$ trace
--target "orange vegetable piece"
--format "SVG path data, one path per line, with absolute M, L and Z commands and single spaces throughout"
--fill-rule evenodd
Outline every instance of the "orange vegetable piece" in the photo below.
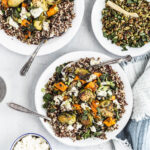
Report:
M 75 81 L 80 80 L 79 76 L 76 76 L 74 79 Z
M 114 126 L 112 125 L 116 124 L 116 120 L 114 118 L 110 117 L 103 121 L 103 122 L 107 127 Z
M 76 81 L 78 81 L 78 80 L 83 84 L 85 84 L 87 82 L 83 80 L 80 80 L 79 76 L 77 76 L 73 79 Z
M 76 110 L 80 113 L 82 113 L 82 110 L 81 105 L 77 104 L 74 104 L 73 106 L 75 109 Z
M 66 94 L 64 97 L 64 100 L 67 100 L 69 98 Z
M 26 3 L 22 3 L 22 7 L 27 8 L 27 4 Z
M 83 85 L 84 83 L 85 85 L 86 81 L 82 80 L 80 80 Z
M 55 5 L 51 7 L 47 12 L 48 17 L 50 17 L 56 14 L 59 10 L 60 9 L 56 6 L 58 5 Z
M 93 113 L 95 118 L 98 117 L 97 114 L 97 107 L 99 106 L 99 102 L 97 100 L 93 100 L 91 104 L 91 109 Z
M 103 73 L 95 72 L 94 71 L 94 75 L 97 75 L 95 76 L 100 77 L 102 74 Z
M 31 32 L 29 30 L 25 36 L 25 39 L 27 39 L 31 36 Z
M 98 86 L 95 82 L 90 82 L 84 87 L 87 89 L 91 89 L 93 91 L 97 91 L 95 90 L 99 87 Z
M 68 87 L 62 82 L 58 82 L 60 83 L 55 83 L 54 86 L 58 89 L 64 92 L 64 90 L 65 92 Z
M 81 105 L 77 104 L 72 105 L 74 106 L 76 110 L 81 110 Z
M 2 0 L 1 2 L 3 7 L 8 8 L 8 0 Z
M 112 95 L 111 100 L 115 100 L 116 98 L 117 97 L 113 96 Z
M 93 99 L 92 104 L 96 109 L 99 105 L 99 101 L 95 100 L 94 101 Z
M 92 105 L 91 104 L 91 109 L 94 115 L 95 117 L 97 113 L 97 109 Z
M 24 19 L 25 20 L 22 20 L 21 26 L 23 26 L 27 27 L 30 23 L 28 20 Z

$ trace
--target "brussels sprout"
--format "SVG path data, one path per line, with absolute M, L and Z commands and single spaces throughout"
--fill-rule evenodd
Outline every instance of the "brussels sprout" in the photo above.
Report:
M 67 124 L 71 125 L 75 123 L 76 121 L 76 115 L 74 114 L 64 113 L 58 116 L 58 120 L 63 124 Z
M 75 74 L 79 76 L 81 80 L 82 78 L 84 81 L 86 77 L 87 79 L 90 75 L 89 71 L 85 69 L 81 68 L 77 68 L 75 71 Z
M 103 107 L 107 107 L 113 102 L 109 100 L 104 100 L 100 102 L 100 106 Z
M 46 0 L 32 0 L 33 6 L 35 7 L 39 7 L 43 8 L 44 11 L 47 11 L 48 10 L 48 6 Z
M 50 5 L 54 5 L 55 4 L 55 0 L 47 0 L 47 3 Z
M 37 30 L 41 31 L 42 29 L 42 22 L 38 20 L 35 20 L 34 22 L 34 26 Z
M 106 108 L 110 111 L 114 111 L 113 103 L 112 103 Z
M 80 122 L 85 126 L 91 126 L 93 121 L 93 118 L 91 114 L 83 115 L 85 114 L 83 114 L 80 119 Z
M 111 88 L 108 86 L 102 86 L 97 90 L 107 91 Z
M 23 2 L 25 1 L 23 0 L 8 0 L 8 6 L 13 7 L 17 7 L 18 6 Z
M 89 89 L 84 89 L 80 91 L 79 96 L 82 101 L 87 102 L 94 99 L 95 97 L 95 96 L 91 90 Z
M 46 20 L 46 17 L 43 12 L 39 17 L 39 21 L 43 21 L 42 22 Z
M 60 0 L 47 0 L 47 2 L 49 5 L 53 5 L 58 4 L 62 1 Z
M 104 117 L 113 117 L 113 113 L 107 110 L 107 108 L 102 108 L 101 111 L 101 115 Z

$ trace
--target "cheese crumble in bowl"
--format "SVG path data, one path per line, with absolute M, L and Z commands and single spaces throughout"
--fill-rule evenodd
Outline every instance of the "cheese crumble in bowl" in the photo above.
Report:
M 52 150 L 48 141 L 42 136 L 38 134 L 34 133 L 28 133 L 26 134 L 25 134 L 16 139 L 12 146 L 10 150 L 38 150 L 36 149 L 41 150 Z

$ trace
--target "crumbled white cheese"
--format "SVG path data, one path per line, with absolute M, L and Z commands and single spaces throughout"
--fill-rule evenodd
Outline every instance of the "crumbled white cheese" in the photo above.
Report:
M 43 30 L 48 31 L 49 31 L 49 23 L 47 22 L 43 22 Z
M 98 77 L 94 74 L 93 74 L 91 76 L 90 74 L 89 80 L 88 78 L 87 82 L 90 82 L 96 79 Z
M 96 60 L 95 59 L 91 59 L 90 64 L 91 66 L 95 65 L 100 64 L 100 59 Z
M 108 82 L 101 82 L 101 86 L 102 84 L 103 86 L 108 84 L 106 83 Z
M 120 109 L 121 108 L 119 103 L 116 99 L 112 101 L 114 102 L 112 103 L 115 103 L 117 105 L 117 109 Z
M 86 108 L 91 109 L 86 103 L 82 103 L 81 106 L 84 110 L 88 109 Z
M 78 131 L 81 127 L 82 129 L 82 123 L 81 125 L 78 121 L 77 123 L 77 129 Z
M 70 104 L 71 99 L 69 99 L 67 100 L 63 102 L 62 102 L 61 106 L 61 110 L 65 110 L 64 109 L 68 111 L 72 110 L 71 102 Z
M 50 34 L 50 38 L 54 37 L 55 35 L 54 31 L 53 30 Z M 62 75 L 63 75 L 63 74 L 62 73 Z
M 21 20 L 27 19 L 27 12 L 26 8 L 22 7 L 21 14 L 20 12 Z
M 98 121 L 97 124 L 98 125 L 100 126 L 103 125 L 102 121 Z
M 78 81 L 77 86 L 78 87 L 80 87 L 78 88 L 82 87 L 82 85 L 80 81 Z
M 12 17 L 8 17 L 8 23 L 15 28 L 18 29 L 19 27 L 18 23 L 13 20 Z
M 109 96 L 112 96 L 112 92 L 113 91 L 109 90 L 107 92 Z
M 106 97 L 107 96 L 107 92 L 100 89 L 99 88 L 96 92 L 97 96 Z
M 96 132 L 96 130 L 95 126 L 94 126 L 90 127 L 90 128 L 92 132 Z
M 75 128 L 71 125 L 69 125 L 67 128 L 67 130 L 71 131 Z
M 66 80 L 63 76 L 62 81 L 64 81 L 65 83 Z
M 54 96 L 55 105 L 59 105 L 60 103 L 63 99 L 64 98 L 60 95 L 56 95 L 58 96 Z
M 68 91 L 68 93 L 71 97 L 73 95 L 77 97 L 79 92 L 77 88 L 76 87 L 72 87 L 70 91 Z
M 40 7 L 39 8 L 35 8 L 30 11 L 31 15 L 35 18 L 38 18 L 44 10 Z
M 33 137 L 32 135 L 27 135 L 29 136 L 26 136 L 21 140 L 18 142 L 17 143 L 13 149 L 14 150 L 49 150 L 50 148 L 47 142 L 42 138 Z
M 3 15 L 3 13 L 0 9 L 0 15 Z
M 71 77 L 70 77 L 69 78 L 68 82 L 70 83 L 75 79 Z

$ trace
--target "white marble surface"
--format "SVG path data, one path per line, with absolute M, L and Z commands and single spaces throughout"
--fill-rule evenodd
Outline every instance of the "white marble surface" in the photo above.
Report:
M 73 39 L 67 46 L 56 52 L 47 56 L 37 57 L 30 71 L 26 77 L 22 77 L 19 75 L 19 71 L 23 64 L 24 64 L 28 57 L 16 54 L 8 50 L 1 45 L 0 46 L 0 75 L 5 81 L 7 85 L 7 94 L 4 100 L 0 105 L 0 150 L 9 150 L 12 143 L 16 138 L 22 134 L 29 132 L 33 132 L 38 133 L 46 137 L 51 144 L 53 150 L 76 150 L 74 149 L 83 150 L 101 150 L 100 146 L 91 147 L 85 148 L 80 148 L 70 147 L 62 144 L 57 141 L 49 135 L 42 125 L 38 118 L 12 110 L 7 107 L 6 103 L 12 101 L 21 104 L 30 108 L 35 109 L 34 102 L 34 89 L 37 81 L 41 74 L 48 65 L 60 56 L 71 51 L 84 50 L 98 51 L 102 53 L 106 53 L 107 55 L 112 56 L 112 55 L 107 53 L 99 44 L 95 38 L 92 31 L 91 24 L 91 13 L 92 7 L 95 1 L 96 0 L 85 0 L 86 7 L 85 14 L 82 25 L 81 25 L 80 29 L 77 34 Z M 108 144 L 105 150 L 110 150 L 110 145 Z

